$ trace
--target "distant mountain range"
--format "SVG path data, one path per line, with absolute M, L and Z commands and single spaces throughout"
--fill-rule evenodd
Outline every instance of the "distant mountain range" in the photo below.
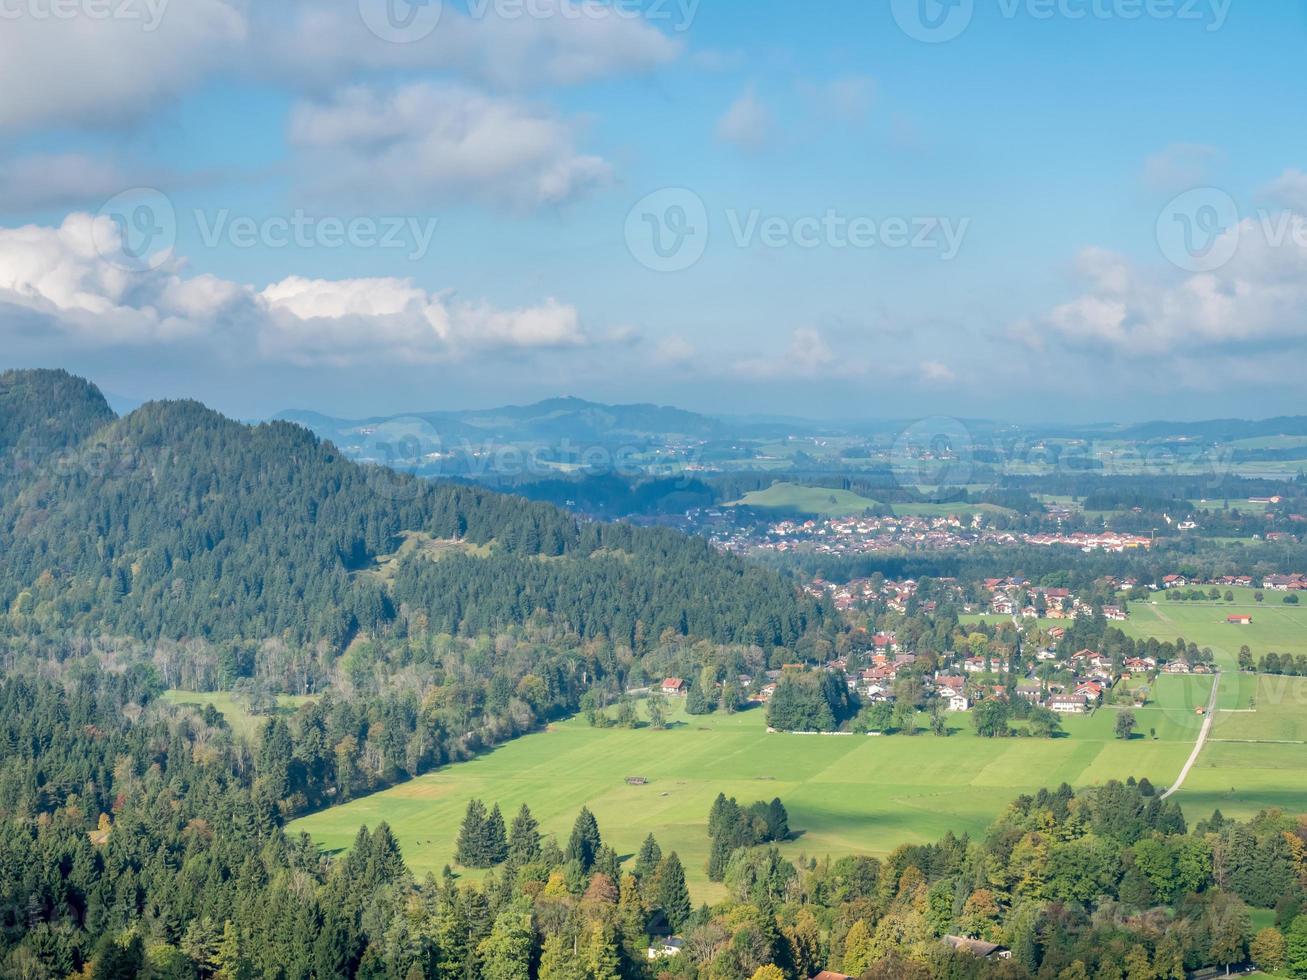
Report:
M 361 419 L 340 419 L 310 411 L 288 411 L 277 415 L 278 420 L 297 422 L 354 454 L 355 449 L 367 455 L 368 447 L 410 440 L 434 448 L 464 441 L 500 444 L 556 444 L 565 441 L 583 444 L 685 440 L 702 441 L 730 437 L 737 428 L 722 420 L 684 410 L 648 404 L 608 405 L 564 396 L 524 406 L 506 406 L 492 409 L 410 413 Z
M 891 443 L 896 433 L 914 424 L 903 420 L 819 421 L 792 417 L 714 416 L 672 407 L 649 404 L 610 405 L 573 397 L 559 397 L 527 405 L 482 409 L 407 413 L 350 420 L 304 410 L 282 411 L 276 419 L 297 422 L 356 456 L 369 456 L 369 448 L 414 440 L 426 451 L 464 441 L 522 445 L 527 444 L 555 445 L 567 441 L 578 444 L 709 442 L 716 440 L 765 440 L 793 436 L 843 435 Z M 1016 424 L 970 419 L 963 422 L 975 438 L 1021 433 L 1043 438 L 1104 439 L 1146 442 L 1173 439 L 1225 442 L 1274 436 L 1307 436 L 1307 415 L 1260 420 L 1227 419 L 1192 422 L 1152 421 L 1134 424 L 1065 425 Z

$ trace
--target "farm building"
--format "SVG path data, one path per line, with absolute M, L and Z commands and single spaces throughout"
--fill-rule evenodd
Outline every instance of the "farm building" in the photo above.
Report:
M 1084 714 L 1087 709 L 1087 699 L 1080 695 L 1062 695 L 1049 698 L 1048 706 L 1052 711 L 1065 714 Z
M 955 950 L 968 953 L 981 959 L 1010 959 L 1012 954 L 1010 950 L 997 944 L 991 943 L 979 939 L 949 935 L 942 940 Z

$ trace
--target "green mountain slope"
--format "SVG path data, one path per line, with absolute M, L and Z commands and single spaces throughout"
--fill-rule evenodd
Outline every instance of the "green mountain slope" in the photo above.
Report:
M 352 462 L 301 427 L 283 422 L 246 427 L 192 402 L 152 403 L 116 420 L 93 387 L 56 373 L 19 372 L 3 376 L 12 406 L 0 429 L 14 445 L 36 445 L 53 432 L 75 446 L 73 465 L 54 459 L 0 482 L 0 611 L 9 611 L 9 629 L 60 630 L 83 636 L 106 634 L 156 640 L 260 641 L 273 638 L 295 645 L 342 650 L 357 636 L 384 637 L 410 630 L 418 611 L 424 624 L 454 634 L 503 629 L 541 615 L 580 639 L 601 639 L 640 650 L 666 631 L 719 642 L 788 645 L 816 624 L 819 613 L 781 578 L 714 552 L 705 542 L 664 531 L 583 522 L 554 507 L 464 486 L 429 482 Z M 365 574 L 412 534 L 479 547 L 433 560 L 426 549 L 412 549 L 386 576 Z

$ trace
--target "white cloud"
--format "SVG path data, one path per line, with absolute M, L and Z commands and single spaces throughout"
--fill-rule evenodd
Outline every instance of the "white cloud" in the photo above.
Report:
M 1284 212 L 1261 220 L 1248 219 L 1225 234 L 1239 236 L 1234 259 L 1217 271 L 1177 278 L 1134 266 L 1124 257 L 1099 249 L 1085 249 L 1076 266 L 1085 291 L 1037 318 L 1014 324 L 1010 334 L 1037 348 L 1055 340 L 1076 347 L 1116 350 L 1138 356 L 1172 356 L 1253 343 L 1283 344 L 1307 341 L 1307 220 Z
M 718 121 L 716 128 L 716 138 L 744 150 L 754 151 L 762 148 L 771 136 L 773 123 L 770 111 L 758 98 L 754 86 L 750 85 Z
M 485 13 L 475 16 L 461 13 L 446 2 L 438 25 L 429 36 L 410 44 L 393 44 L 370 34 L 352 2 L 338 8 L 303 2 L 287 13 L 274 11 L 267 15 L 276 28 L 265 31 L 267 62 L 294 73 L 296 83 L 332 84 L 367 73 L 400 69 L 452 72 L 481 83 L 502 88 L 534 87 L 543 84 L 577 84 L 614 76 L 648 72 L 678 59 L 684 50 L 683 43 L 668 36 L 648 21 L 606 4 L 560 0 L 534 0 L 528 5 L 513 4 L 520 15 L 507 16 L 493 3 L 482 4 Z
M 838 356 L 826 341 L 819 330 L 813 327 L 802 327 L 793 331 L 787 348 L 777 356 L 760 356 L 747 358 L 738 362 L 735 368 L 737 374 L 760 379 L 796 378 L 809 380 L 832 377 L 852 377 L 864 373 L 866 367 L 844 356 Z
M 22 16 L 0 18 L 0 131 L 48 126 L 107 127 L 148 117 L 209 78 L 272 81 L 292 91 L 321 90 L 399 72 L 440 72 L 495 87 L 512 88 L 575 84 L 652 71 L 681 57 L 686 45 L 643 17 L 599 3 L 564 0 L 533 0 L 526 8 L 514 2 L 508 15 L 489 2 L 479 17 L 460 12 L 447 2 L 438 25 L 431 35 L 414 44 L 393 44 L 369 32 L 355 0 L 287 0 L 271 4 L 244 0 L 140 0 L 125 4 L 112 0 L 108 13 L 131 12 L 133 17 L 90 15 L 91 3 L 75 7 L 71 16 L 32 16 L 21 10 Z
M 0 46 L 0 129 L 21 129 L 44 125 L 85 125 L 97 127 L 146 116 L 211 71 L 229 63 L 247 39 L 249 26 L 238 4 L 224 0 L 191 0 L 170 4 L 155 0 L 126 6 L 141 14 L 138 19 L 93 17 L 82 11 L 69 18 L 24 16 L 3 19 Z
M 110 219 L 74 213 L 58 228 L 31 226 L 0 230 L 0 303 L 26 309 L 48 320 L 55 330 L 93 346 L 179 340 L 198 335 L 243 300 L 241 288 L 206 275 L 182 280 L 180 263 L 169 263 L 149 274 L 137 274 L 103 256 L 96 247 L 118 242 L 118 230 Z
M 25 323 L 35 318 L 51 336 L 91 347 L 201 342 L 237 355 L 249 349 L 265 361 L 331 365 L 440 363 L 489 353 L 579 347 L 591 343 L 575 308 L 550 298 L 535 306 L 501 310 L 483 302 L 460 301 L 447 294 L 433 294 L 404 279 L 384 278 L 333 281 L 290 277 L 261 290 L 208 275 L 185 276 L 185 264 L 175 259 L 152 271 L 136 272 L 123 267 L 116 228 L 110 219 L 74 213 L 58 228 L 32 226 L 0 230 L 0 309 L 26 312 Z
M 298 105 L 292 116 L 290 139 L 298 147 L 321 192 L 347 195 L 359 199 L 416 203 L 470 197 L 493 203 L 530 207 L 564 202 L 611 178 L 611 167 L 601 158 L 576 151 L 572 126 L 554 116 L 515 100 L 485 95 L 459 86 L 418 83 L 389 92 L 360 86 L 337 93 L 329 102 Z
M 1285 171 L 1264 190 L 1264 194 L 1277 204 L 1300 213 L 1307 214 L 1307 172 L 1292 168 Z

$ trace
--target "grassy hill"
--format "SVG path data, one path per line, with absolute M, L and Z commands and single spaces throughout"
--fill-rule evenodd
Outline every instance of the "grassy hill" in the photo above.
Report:
M 728 506 L 741 506 L 788 511 L 798 514 L 822 517 L 840 517 L 861 514 L 868 511 L 882 512 L 886 509 L 883 504 L 849 491 L 828 488 L 803 486 L 786 482 L 778 482 L 763 490 L 753 491 Z

